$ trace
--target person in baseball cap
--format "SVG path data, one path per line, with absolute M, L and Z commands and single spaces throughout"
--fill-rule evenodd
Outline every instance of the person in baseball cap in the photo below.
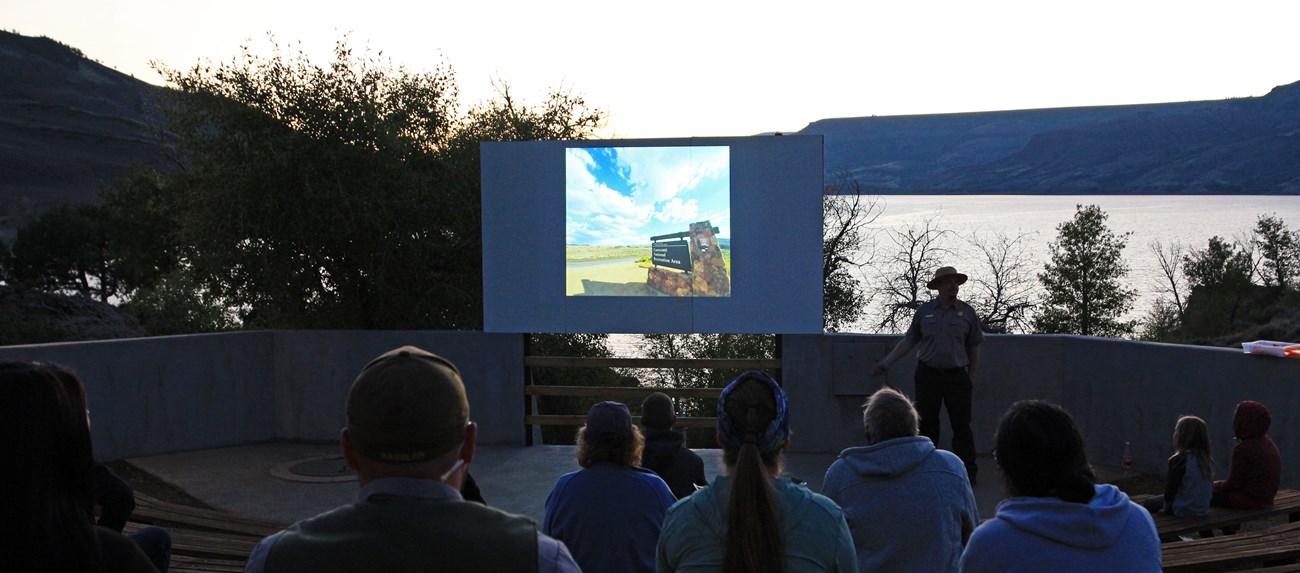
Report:
M 323 572 L 423 570 L 487 571 L 579 571 L 564 543 L 538 532 L 533 520 L 463 500 L 459 492 L 476 448 L 477 427 L 469 418 L 470 408 L 459 368 L 445 358 L 413 346 L 406 346 L 384 353 L 367 364 L 352 383 L 345 406 L 346 426 L 340 435 L 346 464 L 357 473 L 361 491 L 357 501 L 298 523 L 261 541 L 247 560 L 245 572 L 314 571 Z

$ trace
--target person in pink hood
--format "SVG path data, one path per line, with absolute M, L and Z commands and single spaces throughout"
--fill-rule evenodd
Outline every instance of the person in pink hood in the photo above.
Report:
M 1246 400 L 1237 405 L 1233 424 L 1234 434 L 1238 443 L 1232 451 L 1228 479 L 1214 482 L 1211 505 L 1241 509 L 1259 509 L 1271 507 L 1280 483 L 1281 460 L 1279 451 L 1267 433 L 1271 423 L 1271 413 L 1262 403 Z

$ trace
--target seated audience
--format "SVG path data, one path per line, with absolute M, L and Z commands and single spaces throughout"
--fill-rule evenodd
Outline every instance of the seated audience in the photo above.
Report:
M 76 375 L 58 366 L 24 362 L 1 362 L 0 367 L 0 389 L 6 396 L 0 403 L 0 428 L 8 440 L 5 469 L 0 474 L 6 492 L 0 510 L 10 522 L 0 544 L 5 571 L 80 572 L 90 571 L 144 573 L 157 571 L 138 545 L 121 534 L 93 523 L 93 465 L 91 441 L 86 415 L 84 388 Z
M 671 428 L 677 421 L 672 399 L 664 393 L 656 392 L 645 399 L 642 406 L 642 424 L 645 428 L 645 444 L 642 466 L 654 472 L 664 480 L 678 499 L 689 496 L 698 488 L 707 485 L 703 463 L 700 456 L 685 446 L 685 436 Z
M 1159 572 L 1161 568 L 1161 548 L 1154 523 L 1148 511 L 1133 503 L 1115 485 L 1098 485 L 1084 453 L 1083 439 L 1071 416 L 1058 406 L 1039 400 L 1015 402 L 1000 421 L 995 440 L 995 462 L 1001 468 L 1010 498 L 999 503 L 994 518 L 980 525 L 971 536 L 960 562 L 960 571 L 967 573 L 996 573 L 1083 571 Z
M 1152 496 L 1143 502 L 1144 507 L 1153 512 L 1161 511 L 1181 517 L 1204 516 L 1210 504 L 1212 489 L 1212 474 L 1214 462 L 1211 452 L 1208 426 L 1201 418 L 1194 416 L 1182 416 L 1177 420 L 1173 436 L 1174 452 L 1168 460 L 1166 483 L 1163 496 Z
M 854 541 L 860 571 L 897 572 L 955 572 L 965 543 L 979 521 L 977 505 L 962 461 L 952 453 L 937 449 L 927 436 L 919 436 L 918 415 L 908 397 L 887 386 L 874 393 L 864 405 L 863 426 L 868 446 L 845 449 L 826 472 L 821 492 L 842 507 Z
M 1262 403 L 1247 400 L 1239 403 L 1236 408 L 1233 423 L 1233 429 L 1237 442 L 1232 451 L 1228 478 L 1214 483 L 1211 505 L 1241 509 L 1259 509 L 1271 507 L 1280 485 L 1281 460 L 1279 451 L 1267 433 L 1271 423 L 1271 413 Z
M 477 427 L 469 418 L 469 407 L 459 370 L 448 360 L 409 345 L 383 354 L 365 366 L 351 386 L 346 403 L 346 425 L 340 437 L 345 462 L 356 472 L 361 488 L 358 501 L 300 522 L 259 542 L 246 564 L 245 572 L 308 571 L 315 573 L 371 571 L 540 571 L 579 572 L 564 544 L 539 533 L 533 520 L 463 500 L 458 492 L 475 452 Z
M 133 488 L 104 464 L 96 462 L 94 466 L 93 489 L 95 493 L 95 502 L 100 508 L 100 516 L 96 524 L 121 533 L 135 508 L 135 496 Z M 144 527 L 126 535 L 140 547 L 160 573 L 168 573 L 172 544 L 170 534 L 164 529 L 157 527 Z
M 586 573 L 651 572 L 654 567 L 654 549 L 666 511 L 676 500 L 663 480 L 652 472 L 640 467 L 644 439 L 633 423 L 627 405 L 615 402 L 601 402 L 591 407 L 585 425 L 577 432 L 577 461 L 583 469 L 560 476 L 546 501 L 543 531 L 568 545 L 575 560 Z
M 756 573 L 848 572 L 857 571 L 857 560 L 851 536 L 840 508 L 827 498 L 781 476 L 781 452 L 788 446 L 790 433 L 786 395 L 775 381 L 760 372 L 747 372 L 724 388 L 718 403 L 718 443 L 724 450 L 725 476 L 718 476 L 713 483 L 674 505 L 669 511 L 657 547 L 656 570 L 661 573 L 677 571 L 718 571 Z
M 122 533 L 136 505 L 134 489 L 107 466 L 98 462 L 94 462 L 93 471 L 93 487 L 95 503 L 100 509 L 97 525 Z M 167 573 L 171 555 L 171 537 L 167 531 L 158 527 L 144 527 L 126 535 L 140 547 L 160 573 Z M 84 390 L 75 378 L 67 377 L 64 381 L 65 390 L 86 404 L 86 422 L 90 424 L 88 402 L 85 398 Z

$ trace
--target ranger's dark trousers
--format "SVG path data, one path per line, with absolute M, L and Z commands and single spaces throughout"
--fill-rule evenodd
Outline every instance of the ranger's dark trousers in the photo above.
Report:
M 972 395 L 973 384 L 965 368 L 934 368 L 918 361 L 915 377 L 916 407 L 920 417 L 919 424 L 920 434 L 930 438 L 937 448 L 940 444 L 939 440 L 941 432 L 940 409 L 946 407 L 953 434 L 952 438 L 951 451 L 963 461 L 971 481 L 975 481 L 978 470 L 971 421 Z

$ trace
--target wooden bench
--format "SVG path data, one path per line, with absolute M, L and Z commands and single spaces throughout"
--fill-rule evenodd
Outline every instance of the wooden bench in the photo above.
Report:
M 1251 567 L 1264 567 L 1263 571 L 1274 573 L 1299 570 L 1290 565 L 1275 565 L 1275 563 L 1300 558 L 1300 523 L 1291 523 L 1270 529 L 1190 541 L 1176 541 L 1162 544 L 1162 568 L 1166 573 L 1204 571 L 1225 571 Z
M 1287 515 L 1291 523 L 1300 521 L 1300 491 L 1285 489 L 1279 491 L 1275 497 L 1273 507 L 1259 510 L 1244 510 L 1216 507 L 1210 507 L 1205 516 L 1197 517 L 1178 517 L 1163 513 L 1154 514 L 1153 518 L 1159 535 L 1164 538 L 1207 530 L 1238 526 L 1243 523 L 1283 515 Z M 1140 504 L 1142 500 L 1134 500 Z
M 141 494 L 136 494 L 136 506 L 132 514 L 133 521 L 167 527 L 172 526 L 203 531 L 209 531 L 244 534 L 261 538 L 285 528 L 288 524 L 274 520 L 251 517 L 225 511 L 207 509 L 166 502 Z
M 285 528 L 288 524 L 279 521 L 249 517 L 229 512 L 194 507 L 162 501 L 137 493 L 135 510 L 125 529 L 128 533 L 150 525 L 164 528 L 170 533 L 172 541 L 172 553 L 169 570 L 193 573 L 241 573 L 248 556 L 262 538 Z
M 1289 564 L 1259 568 L 1244 569 L 1238 570 L 1238 573 L 1300 573 L 1300 563 Z

